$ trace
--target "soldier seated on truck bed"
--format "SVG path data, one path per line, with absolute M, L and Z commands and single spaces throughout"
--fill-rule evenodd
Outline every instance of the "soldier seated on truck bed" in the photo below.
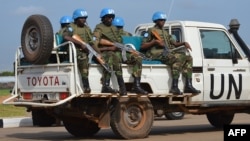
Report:
M 77 53 L 77 62 L 78 68 L 80 72 L 82 77 L 82 81 L 84 89 L 84 93 L 89 93 L 91 92 L 91 88 L 90 88 L 88 76 L 89 74 L 89 67 L 88 50 L 81 42 L 77 40 L 72 37 L 74 35 L 78 35 L 80 36 L 82 41 L 86 42 L 86 43 L 91 45 L 98 53 L 99 51 L 97 47 L 95 48 L 94 42 L 93 39 L 93 34 L 90 28 L 86 23 L 86 21 L 88 17 L 87 11 L 86 11 L 83 9 L 76 9 L 73 13 L 73 18 L 74 22 L 69 24 L 66 28 L 64 28 L 62 33 L 63 39 L 67 41 L 71 41 L 75 44 Z
M 116 26 L 112 25 L 112 22 L 115 17 L 115 13 L 113 9 L 109 8 L 103 8 L 100 13 L 101 23 L 97 24 L 94 30 L 94 35 L 98 43 L 99 49 L 102 53 L 104 57 L 106 62 L 113 62 L 109 65 L 114 67 L 112 68 L 117 70 L 115 72 L 117 79 L 117 80 L 119 87 L 119 91 L 120 95 L 127 95 L 127 92 L 125 84 L 123 78 L 121 63 L 122 63 L 122 57 L 121 50 L 120 50 L 114 45 L 107 44 L 101 41 L 105 40 L 112 43 L 115 42 L 121 43 L 122 41 L 122 37 L 118 32 L 118 28 L 117 30 Z M 133 89 L 136 94 L 141 94 L 146 95 L 149 93 L 148 92 L 141 88 L 140 81 L 141 81 L 142 63 L 142 59 L 139 57 L 137 57 L 130 53 L 126 53 L 127 61 L 127 63 L 132 64 L 133 64 L 133 70 L 132 75 L 134 79 L 134 82 Z M 111 92 L 112 94 L 113 90 L 110 87 L 110 82 L 111 74 L 108 72 L 104 70 L 102 80 L 103 88 L 102 86 L 102 91 L 103 93 L 107 92 Z
M 192 65 L 193 63 L 192 56 L 188 55 L 186 55 L 186 49 L 192 50 L 191 49 L 190 45 L 186 42 L 177 42 L 169 35 L 167 31 L 163 29 L 166 19 L 166 14 L 162 12 L 155 12 L 152 17 L 152 21 L 156 24 L 155 25 L 154 27 L 148 29 L 148 31 L 144 34 L 144 38 L 141 46 L 141 50 L 146 52 L 147 57 L 149 57 L 153 59 L 159 60 L 168 65 L 171 67 L 172 81 L 172 86 L 169 92 L 174 94 L 176 95 L 180 95 L 183 93 L 179 90 L 178 85 L 178 79 L 180 75 L 181 70 L 183 74 L 183 75 L 186 79 L 185 87 L 184 89 L 184 93 L 190 93 L 197 94 L 201 93 L 201 91 L 196 89 L 192 86 Z M 166 52 L 176 47 L 183 46 L 181 45 L 185 45 L 185 49 L 182 49 L 171 52 Z
M 127 59 L 128 59 L 127 61 L 123 61 L 123 63 L 132 65 L 134 67 L 132 68 L 134 79 L 134 83 L 132 89 L 131 87 L 131 92 L 135 92 L 134 93 L 147 95 L 148 93 L 148 92 L 141 88 L 140 83 L 141 75 L 142 69 L 141 71 L 142 65 L 142 60 L 139 58 L 135 58 L 131 53 L 127 52 L 126 53 Z M 122 17 L 115 17 L 112 22 L 113 25 L 117 27 L 118 34 L 122 36 L 132 36 L 132 34 L 124 30 L 124 27 L 125 23 Z M 118 56 L 122 56 L 119 51 Z

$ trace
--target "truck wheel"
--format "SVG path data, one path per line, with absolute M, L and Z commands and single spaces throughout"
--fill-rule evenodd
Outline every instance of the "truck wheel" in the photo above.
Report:
M 168 112 L 170 113 L 166 113 L 165 116 L 168 120 L 178 120 L 183 119 L 183 118 L 185 114 L 184 112 Z
M 33 124 L 34 126 L 47 127 L 51 126 L 56 123 L 56 118 L 48 114 L 47 113 L 44 109 L 33 109 L 32 112 L 32 116 Z
M 118 136 L 125 139 L 143 138 L 147 137 L 151 129 L 153 122 L 154 118 L 154 114 L 152 105 L 149 99 L 147 98 L 120 98 L 116 105 L 114 110 L 111 115 L 111 127 L 114 133 Z
M 231 124 L 231 121 L 232 123 L 234 117 L 234 113 L 216 112 L 218 113 L 207 113 L 206 115 L 208 120 L 210 124 L 217 128 L 221 128 L 224 126 L 222 125 L 227 125 Z
M 63 119 L 63 123 L 64 125 L 66 130 L 71 134 L 76 137 L 85 137 L 92 136 L 97 133 L 100 129 L 98 126 L 98 124 L 92 121 L 87 119 L 77 118 L 74 118 L 70 119 Z
M 48 18 L 42 15 L 30 15 L 26 20 L 23 26 L 21 34 L 21 41 L 22 51 L 26 60 L 34 64 L 42 64 L 46 63 L 51 54 L 51 52 L 53 48 L 53 31 L 52 26 Z

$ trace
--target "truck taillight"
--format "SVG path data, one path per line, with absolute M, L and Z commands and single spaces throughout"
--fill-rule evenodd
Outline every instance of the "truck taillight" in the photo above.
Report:
M 32 93 L 22 93 L 23 99 L 27 100 L 31 100 L 33 96 L 32 97 Z
M 69 95 L 69 93 L 67 92 L 61 92 L 63 93 L 59 93 L 59 97 L 61 101 L 62 100 L 68 97 Z

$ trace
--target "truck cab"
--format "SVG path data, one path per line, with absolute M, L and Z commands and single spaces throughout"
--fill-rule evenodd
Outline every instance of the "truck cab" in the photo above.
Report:
M 192 51 L 187 52 L 193 57 L 193 81 L 194 86 L 202 91 L 202 94 L 196 96 L 192 98 L 192 101 L 200 104 L 209 102 L 209 105 L 218 104 L 225 100 L 228 104 L 237 100 L 244 100 L 249 99 L 248 93 L 250 88 L 247 87 L 247 83 L 242 83 L 247 81 L 250 77 L 249 70 L 249 61 L 244 52 L 237 42 L 232 34 L 223 26 L 218 24 L 210 23 L 199 22 L 189 21 L 170 21 L 165 23 L 165 28 L 170 34 L 175 35 L 177 41 L 185 41 L 189 43 L 192 47 Z M 143 24 L 137 26 L 135 30 L 135 35 L 142 36 L 146 32 L 148 28 L 149 28 L 155 25 L 153 23 Z

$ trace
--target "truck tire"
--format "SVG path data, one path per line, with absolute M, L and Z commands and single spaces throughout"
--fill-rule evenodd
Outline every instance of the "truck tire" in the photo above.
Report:
M 47 113 L 44 109 L 33 109 L 32 111 L 32 115 L 33 125 L 36 126 L 45 127 L 49 127 L 56 123 L 56 118 L 48 114 Z
M 87 137 L 92 136 L 97 133 L 100 129 L 98 126 L 98 124 L 92 121 L 87 119 L 77 118 L 71 118 L 69 119 L 63 119 L 63 123 L 66 130 L 71 134 L 76 137 Z
M 149 99 L 140 97 L 141 98 L 120 98 L 111 114 L 111 124 L 110 124 L 113 131 L 117 136 L 124 139 L 128 139 L 143 138 L 147 137 L 151 129 L 154 120 L 154 116 L 153 107 Z
M 234 117 L 234 113 L 218 112 L 214 113 L 207 113 L 206 115 L 208 120 L 210 124 L 217 128 L 221 128 L 224 126 L 222 125 L 227 125 L 231 124 L 231 121 L 232 123 Z
M 166 113 L 165 116 L 168 120 L 179 120 L 183 119 L 183 118 L 185 114 L 184 112 L 168 112 L 170 113 Z
M 26 20 L 23 26 L 21 34 L 21 41 L 22 51 L 26 60 L 31 63 L 36 64 L 45 64 L 50 56 L 53 48 L 53 37 L 54 37 L 53 33 L 53 29 L 51 24 L 49 20 L 46 16 L 40 15 L 30 15 Z

